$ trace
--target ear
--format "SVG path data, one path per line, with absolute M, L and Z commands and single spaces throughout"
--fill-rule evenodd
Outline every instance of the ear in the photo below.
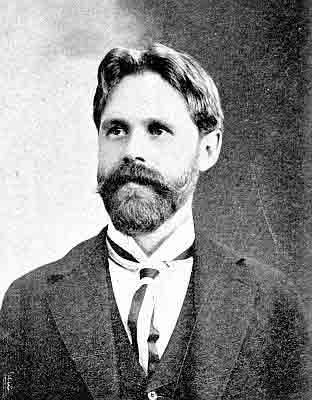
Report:
M 218 128 L 208 134 L 204 135 L 200 138 L 199 149 L 199 170 L 203 172 L 211 168 L 217 161 L 221 150 L 222 138 L 222 133 Z

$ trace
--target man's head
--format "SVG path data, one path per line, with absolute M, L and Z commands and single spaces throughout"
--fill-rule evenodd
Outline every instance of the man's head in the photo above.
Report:
M 105 57 L 99 66 L 98 77 L 98 84 L 94 99 L 94 120 L 99 133 L 99 149 L 98 190 L 103 199 L 106 208 L 116 228 L 129 235 L 134 235 L 153 231 L 169 218 L 193 196 L 199 172 L 209 169 L 217 160 L 220 150 L 223 125 L 223 116 L 217 89 L 210 76 L 189 56 L 160 45 L 155 45 L 146 50 L 113 49 Z

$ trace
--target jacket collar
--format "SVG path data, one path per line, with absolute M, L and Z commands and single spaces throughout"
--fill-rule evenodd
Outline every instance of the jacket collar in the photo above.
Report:
M 216 400 L 224 389 L 246 333 L 255 291 L 247 269 L 242 263 L 236 265 L 235 257 L 211 241 L 206 236 L 198 233 L 196 237 L 196 253 L 194 261 L 194 282 L 196 319 L 186 351 L 185 361 L 175 373 L 162 378 L 159 382 L 163 385 L 175 382 L 176 388 L 180 379 L 186 379 L 190 390 L 194 398 L 210 400 Z M 105 243 L 106 228 L 98 236 L 91 248 L 77 259 L 77 265 L 74 272 L 54 284 L 47 294 L 49 304 L 60 333 L 69 352 L 91 393 L 95 399 L 106 398 L 115 398 L 118 392 L 118 372 L 114 347 L 111 319 L 111 300 L 109 296 L 107 273 L 108 269 L 107 254 Z
M 105 244 L 106 228 L 96 238 L 93 244 L 83 254 L 79 254 L 71 272 L 50 287 L 47 293 L 47 300 L 59 331 L 69 353 L 94 399 L 113 399 L 118 389 L 118 380 L 111 322 L 109 291 L 107 289 L 106 271 L 108 270 L 107 253 Z

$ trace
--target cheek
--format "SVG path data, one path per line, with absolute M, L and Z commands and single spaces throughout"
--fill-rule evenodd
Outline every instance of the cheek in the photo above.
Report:
M 161 164 L 159 168 L 163 175 L 170 180 L 174 180 L 178 178 L 183 176 L 195 167 L 198 168 L 198 152 L 195 148 L 194 151 L 190 152 L 181 151 L 176 153 L 171 153 Z
M 107 159 L 109 155 L 111 152 L 109 150 L 109 146 L 101 141 L 101 139 L 99 139 L 98 142 L 98 160 L 101 161 Z
M 109 170 L 113 168 L 119 161 L 120 157 L 120 153 L 116 147 L 112 147 L 107 143 L 103 143 L 99 142 L 98 151 L 98 165 L 101 170 Z
M 182 169 L 180 168 L 187 168 L 193 160 L 197 157 L 198 151 L 198 143 L 194 141 L 186 141 L 177 146 L 176 146 L 172 149 L 168 162 L 171 163 L 173 169 L 175 167 L 180 170 Z

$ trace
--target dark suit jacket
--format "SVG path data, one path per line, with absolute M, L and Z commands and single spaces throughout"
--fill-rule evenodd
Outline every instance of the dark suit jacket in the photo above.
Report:
M 184 361 L 173 374 L 169 371 L 160 378 L 159 385 L 178 384 L 181 379 L 189 392 L 189 398 L 198 400 L 271 399 L 311 399 L 307 382 L 308 343 L 302 310 L 295 291 L 286 281 L 284 275 L 276 270 L 245 259 L 238 259 L 233 253 L 197 234 L 194 264 L 194 274 L 196 318 Z M 14 282 L 6 294 L 1 312 L 0 333 L 1 368 L 3 379 L 3 393 L 7 393 L 7 398 L 22 399 L 118 399 L 119 376 L 116 361 L 110 313 L 111 305 L 108 294 L 108 266 L 105 242 L 106 228 L 99 235 L 75 247 L 63 259 L 35 270 Z

